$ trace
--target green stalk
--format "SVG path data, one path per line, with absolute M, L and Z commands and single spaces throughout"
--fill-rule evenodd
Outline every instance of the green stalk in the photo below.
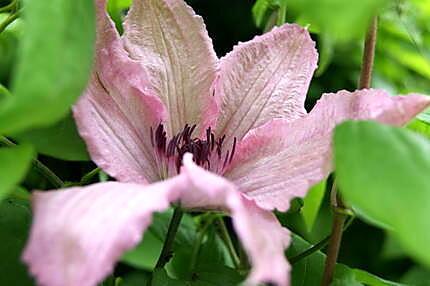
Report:
M 219 226 L 220 234 L 228 250 L 234 265 L 237 270 L 241 265 L 239 257 L 237 254 L 230 236 L 227 228 L 222 217 L 217 217 L 217 222 Z
M 303 259 L 324 248 L 329 243 L 331 236 L 329 235 L 313 246 L 307 249 L 299 254 L 288 259 L 289 262 L 293 265 Z M 351 217 L 346 223 L 342 231 L 345 232 L 352 223 L 355 217 Z
M 63 188 L 65 185 L 63 181 L 51 170 L 45 165 L 37 159 L 33 159 L 32 162 L 33 167 L 44 177 L 51 183 L 53 187 L 58 188 Z M 16 146 L 16 144 L 5 137 L 4 136 L 0 136 L 0 144 L 5 146 L 12 147 Z
M 180 207 L 181 206 L 177 206 L 176 208 L 175 206 L 174 212 L 170 221 L 168 229 L 161 253 L 156 264 L 155 269 L 163 268 L 165 265 L 170 259 L 172 254 L 172 249 L 175 237 L 177 232 L 179 228 L 180 223 L 184 213 Z
M 101 168 L 97 167 L 86 174 L 82 177 L 79 183 L 80 186 L 83 186 L 88 184 L 92 179 L 95 176 L 101 171 Z

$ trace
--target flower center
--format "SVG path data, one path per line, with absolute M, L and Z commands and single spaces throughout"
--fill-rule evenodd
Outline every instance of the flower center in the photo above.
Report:
M 185 153 L 191 153 L 196 164 L 208 170 L 219 173 L 232 161 L 235 151 L 237 140 L 235 136 L 233 142 L 231 149 L 225 148 L 224 143 L 226 136 L 216 137 L 209 126 L 206 130 L 206 138 L 194 137 L 193 134 L 196 128 L 196 124 L 191 126 L 186 124 L 182 131 L 181 131 L 168 140 L 164 125 L 160 123 L 154 131 L 152 127 L 150 129 L 151 143 L 156 152 L 158 163 L 161 163 L 162 171 L 163 176 L 169 175 L 169 172 L 172 167 L 179 173 L 183 157 Z

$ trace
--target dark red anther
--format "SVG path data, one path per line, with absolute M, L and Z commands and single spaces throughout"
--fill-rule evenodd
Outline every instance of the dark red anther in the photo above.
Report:
M 153 148 L 154 146 L 154 138 L 153 129 L 151 125 L 150 130 L 150 134 L 151 144 Z
M 230 157 L 229 162 L 230 164 L 232 160 L 235 152 L 236 147 L 237 139 L 238 138 L 234 137 L 233 145 L 232 147 L 232 151 Z
M 225 167 L 228 161 L 229 157 L 229 150 L 227 150 L 227 153 L 226 153 L 223 165 L 223 167 Z
M 210 144 L 211 134 L 211 129 L 210 127 L 206 129 L 206 141 L 209 145 Z
M 211 133 L 211 151 L 213 151 L 215 146 L 215 137 L 213 133 Z
M 191 137 L 197 126 L 195 123 L 191 128 L 189 132 L 189 136 L 191 139 Z
M 209 169 L 211 168 L 211 160 L 214 149 L 219 161 L 223 160 L 223 168 L 232 161 L 238 139 L 234 138 L 232 149 L 227 151 L 224 156 L 223 145 L 226 137 L 224 134 L 222 137 L 216 138 L 210 127 L 206 129 L 206 138 L 202 139 L 195 137 L 193 139 L 193 134 L 197 127 L 196 125 L 189 126 L 191 125 L 186 124 L 181 132 L 179 132 L 169 140 L 167 138 L 167 134 L 164 128 L 163 124 L 159 124 L 155 130 L 155 133 L 152 127 L 150 128 L 151 144 L 156 148 L 159 155 L 163 155 L 167 158 L 174 157 L 176 169 L 179 172 L 184 154 L 188 152 L 193 155 L 193 159 L 196 164 Z

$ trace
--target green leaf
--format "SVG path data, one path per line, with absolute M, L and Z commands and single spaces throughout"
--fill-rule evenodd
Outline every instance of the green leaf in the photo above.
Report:
M 38 153 L 64 160 L 77 161 L 86 161 L 90 159 L 84 142 L 79 135 L 73 118 L 70 113 L 67 117 L 49 127 L 32 130 L 14 136 L 14 139 L 21 143 L 31 143 L 35 148 Z
M 311 188 L 308 193 L 304 199 L 304 205 L 301 209 L 301 213 L 305 222 L 308 231 L 311 231 L 318 214 L 324 195 L 326 187 L 326 179 Z
M 121 283 L 120 281 L 119 286 L 139 286 L 148 285 L 148 281 L 150 281 L 151 275 L 151 273 L 139 271 L 134 271 L 130 273 L 128 273 L 123 277 L 121 279 Z
M 152 286 L 182 286 L 186 285 L 184 282 L 174 279 L 168 276 L 167 272 L 163 269 L 158 269 L 154 271 L 152 281 Z
M 319 58 L 318 67 L 315 73 L 315 76 L 318 77 L 320 76 L 326 71 L 330 64 L 334 55 L 335 50 L 334 43 L 334 42 L 328 34 L 322 34 L 320 38 L 319 45 Z
M 407 128 L 426 137 L 430 139 L 430 125 L 427 120 L 425 121 L 419 118 L 415 119 L 407 125 Z M 428 116 L 427 113 L 426 116 Z
M 43 127 L 62 118 L 69 112 L 69 108 L 82 92 L 87 83 L 93 59 L 93 45 L 95 38 L 95 26 L 94 5 L 93 1 L 81 0 L 74 1 L 64 0 L 47 1 L 27 1 L 23 12 L 25 21 L 24 34 L 20 42 L 19 53 L 19 60 L 16 67 L 16 71 L 11 90 L 14 96 L 0 103 L 0 133 L 7 134 L 16 133 L 32 127 Z
M 127 252 L 122 256 L 121 261 L 137 268 L 148 270 L 152 270 L 155 266 L 160 254 L 164 242 L 171 217 L 173 213 L 172 209 L 167 210 L 169 211 L 154 214 L 153 222 L 145 233 L 141 242 L 133 249 Z M 185 247 L 190 248 L 194 240 L 196 230 L 192 217 L 186 214 L 182 218 L 178 232 L 175 237 L 174 247 L 173 251 L 181 247 Z
M 237 286 L 243 279 L 245 278 L 234 269 L 225 265 L 221 261 L 211 260 L 212 256 L 205 256 L 200 254 L 194 269 L 190 269 L 191 253 L 189 248 L 184 247 L 175 253 L 173 259 L 167 266 L 169 272 L 177 278 L 188 283 L 188 285 L 197 286 L 215 286 L 219 285 L 230 286 Z M 210 244 L 204 244 L 201 248 L 210 251 Z
M 0 83 L 0 101 L 2 100 L 6 100 L 5 99 L 11 96 L 10 92 L 2 85 Z
M 367 0 L 355 1 L 333 0 L 290 0 L 288 4 L 299 10 L 300 18 L 306 19 L 311 26 L 316 26 L 321 29 L 321 32 L 331 36 L 333 40 L 342 41 L 347 41 L 352 39 L 361 37 L 364 33 L 371 18 L 379 10 L 389 1 L 385 0 Z
M 317 251 L 301 260 L 293 265 L 291 277 L 292 285 L 311 286 L 320 285 L 324 269 L 324 264 L 326 255 L 319 251 Z M 333 284 L 338 286 L 342 285 L 349 286 L 358 285 L 387 286 L 403 286 L 400 284 L 385 280 L 365 271 L 350 268 L 342 264 L 337 264 Z M 301 253 L 312 246 L 302 238 L 296 235 L 292 235 L 292 242 L 287 252 L 287 257 L 292 257 Z
M 397 283 L 393 282 L 377 277 L 377 276 L 362 270 L 358 269 L 354 269 L 353 272 L 355 274 L 355 278 L 362 283 L 366 285 L 379 286 L 402 286 L 402 284 Z
M 15 187 L 24 177 L 28 170 L 32 159 L 34 154 L 33 150 L 31 146 L 25 145 L 20 146 L 3 148 L 0 149 L 0 202 L 9 195 L 9 194 Z
M 409 254 L 426 264 L 430 266 L 430 219 L 430 178 L 430 141 L 408 130 L 379 125 L 373 122 L 348 122 L 337 127 L 335 134 L 335 159 L 336 171 L 340 189 L 347 202 L 359 207 L 366 215 L 391 227 L 394 233 Z
M 21 28 L 21 24 L 18 18 L 17 20 L 8 26 L 0 35 L 0 82 L 5 83 L 5 84 L 9 82 L 11 69 L 16 58 L 19 35 Z M 0 23 L 7 18 L 8 14 L 0 14 Z M 0 97 L 0 101 L 2 100 Z
M 108 0 L 108 2 L 107 9 L 117 28 L 122 35 L 123 29 L 122 25 L 123 21 L 123 17 L 125 16 L 125 12 L 130 6 L 132 2 L 132 0 Z
M 149 230 L 145 232 L 143 239 L 135 248 L 123 254 L 121 261 L 126 263 L 132 266 L 143 269 L 152 270 L 155 266 L 162 249 L 163 241 L 158 239 L 153 233 L 150 228 Z
M 429 285 L 430 277 L 430 270 L 421 267 L 415 266 L 410 270 L 406 273 L 404 277 L 402 277 L 402 281 L 403 283 L 407 283 L 407 285 L 420 286 L 427 286 Z
M 273 13 L 277 13 L 279 11 L 281 2 L 283 0 L 257 0 L 252 9 L 253 16 L 257 27 L 264 29 L 270 17 Z
M 0 258 L 0 285 L 18 285 L 20 286 L 35 285 L 27 273 L 26 268 L 21 261 L 21 253 L 27 239 L 28 230 L 31 222 L 31 213 L 29 205 L 25 201 L 8 199 L 0 203 Z
M 406 253 L 396 237 L 391 233 L 386 233 L 384 243 L 381 255 L 382 258 L 388 260 L 399 259 L 404 257 L 408 255 Z

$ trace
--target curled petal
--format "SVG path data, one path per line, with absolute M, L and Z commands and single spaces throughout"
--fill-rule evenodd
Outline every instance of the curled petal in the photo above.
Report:
M 274 28 L 271 32 L 256 37 L 251 41 L 239 44 L 231 52 L 221 59 L 219 77 L 214 85 L 215 95 L 221 102 L 221 111 L 216 130 L 219 135 L 226 134 L 228 139 L 237 136 L 239 140 L 250 130 L 265 123 L 274 118 L 296 119 L 306 114 L 304 103 L 309 84 L 316 66 L 318 55 L 315 48 L 315 44 L 312 40 L 307 30 L 295 24 L 286 24 L 278 28 Z
M 280 286 L 284 286 L 289 285 L 289 275 L 290 267 L 285 258 L 284 254 L 284 250 L 288 245 L 290 241 L 290 236 L 288 230 L 282 227 L 276 218 L 271 212 L 261 209 L 252 201 L 241 195 L 233 184 L 223 178 L 204 170 L 193 163 L 191 155 L 187 154 L 184 159 L 184 166 L 181 171 L 183 175 L 187 175 L 192 187 L 185 189 L 181 197 L 181 203 L 184 207 L 202 209 L 200 208 L 215 209 L 220 209 L 228 211 L 232 218 L 235 229 L 247 253 L 252 265 L 252 269 L 247 282 L 253 285 L 260 283 L 273 283 Z
M 185 124 L 195 124 L 210 125 L 215 118 L 218 110 L 213 97 L 210 93 L 210 88 L 216 74 L 216 68 L 217 58 L 213 50 L 211 40 L 208 35 L 205 26 L 201 17 L 196 15 L 192 9 L 182 0 L 140 0 L 134 2 L 125 22 L 124 43 L 130 54 L 134 59 L 138 60 L 148 73 L 151 84 L 167 107 L 170 115 L 168 129 L 169 134 L 175 134 L 181 130 Z
M 348 119 L 357 120 L 373 119 L 382 123 L 400 126 L 406 123 L 430 104 L 430 98 L 418 95 L 400 96 L 393 97 L 380 90 L 361 90 L 354 92 L 341 91 L 335 94 L 327 94 L 322 97 L 311 112 L 304 118 L 290 122 L 281 119 L 275 120 L 265 125 L 250 131 L 243 141 L 239 143 L 235 157 L 224 175 L 238 186 L 241 191 L 257 202 L 258 206 L 268 209 L 288 210 L 291 199 L 295 197 L 303 197 L 311 186 L 325 178 L 332 170 L 331 140 L 334 127 L 343 121 Z
M 94 286 L 111 272 L 116 262 L 123 252 L 135 246 L 141 239 L 144 231 L 152 221 L 152 212 L 159 212 L 168 209 L 170 202 L 177 200 L 181 187 L 185 183 L 181 177 L 176 178 L 147 186 L 115 182 L 101 183 L 82 188 L 78 187 L 59 191 L 39 192 L 34 193 L 33 202 L 34 218 L 29 240 L 23 255 L 23 260 L 29 265 L 30 271 L 36 278 L 40 285 L 51 286 Z
M 154 127 L 166 118 L 166 110 L 162 103 L 150 88 L 145 72 L 139 64 L 130 58 L 124 48 L 114 25 L 105 12 L 105 1 L 97 0 L 97 30 L 96 59 L 93 73 L 86 91 L 74 107 L 74 114 L 79 131 L 86 143 L 92 159 L 110 175 L 124 182 L 136 182 L 157 181 L 158 175 L 150 138 L 150 126 Z

